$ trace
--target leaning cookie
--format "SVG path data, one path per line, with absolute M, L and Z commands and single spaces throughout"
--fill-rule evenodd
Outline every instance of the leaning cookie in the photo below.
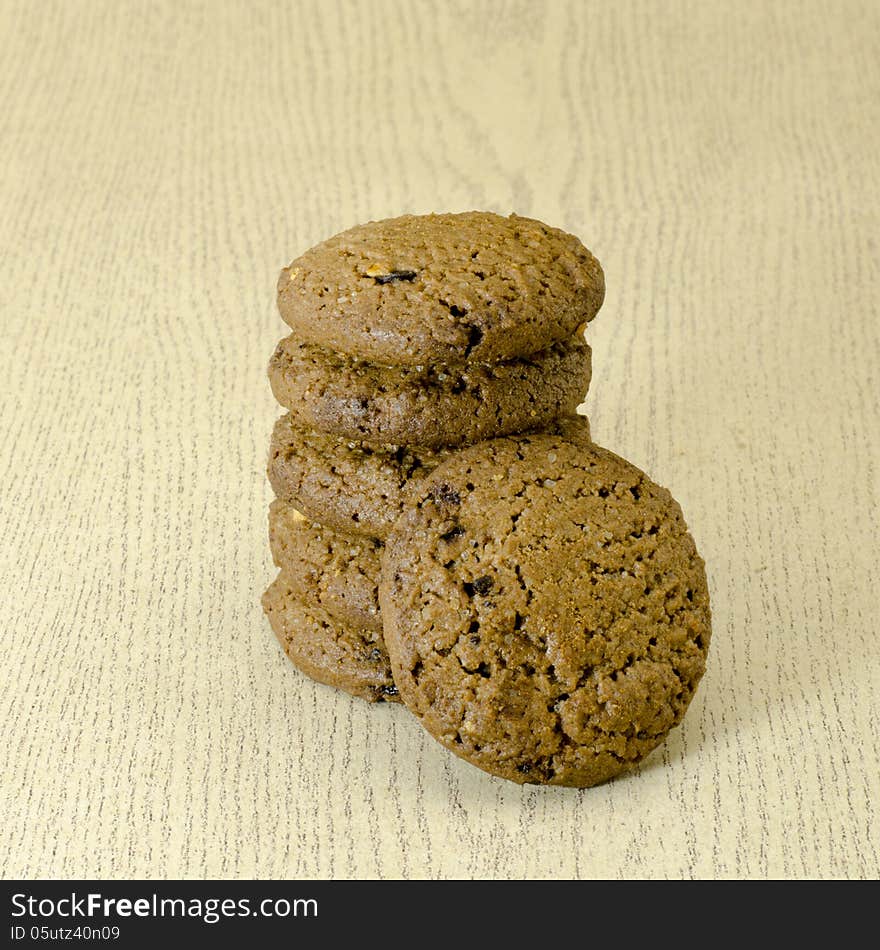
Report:
M 287 655 L 296 667 L 314 680 L 343 690 L 355 696 L 372 702 L 400 700 L 391 672 L 382 633 L 339 623 L 332 618 L 317 603 L 302 599 L 296 593 L 297 585 L 282 571 L 262 596 L 262 605 L 273 631 Z
M 290 335 L 279 343 L 269 363 L 269 378 L 276 400 L 291 412 L 298 424 L 349 439 L 384 444 L 413 444 L 432 448 L 467 444 L 504 434 L 544 427 L 560 417 L 573 415 L 588 389 L 591 373 L 590 347 L 580 338 L 561 343 L 526 358 L 492 364 L 472 363 L 456 366 L 385 367 L 346 358 L 314 346 L 301 344 Z
M 457 755 L 487 771 L 513 781 L 586 787 L 606 780 L 644 758 L 683 717 L 704 670 L 711 632 L 709 600 L 704 567 L 675 499 L 632 464 L 606 450 L 547 435 L 492 440 L 454 454 L 420 483 L 410 505 L 389 536 L 383 557 L 380 603 L 394 678 L 404 702 L 433 736 Z
M 453 214 L 411 215 L 356 226 L 315 246 L 282 270 L 277 284 L 279 313 L 302 341 L 378 363 L 396 365 L 417 365 L 471 361 L 491 362 L 529 355 L 569 338 L 595 316 L 604 299 L 604 275 L 598 262 L 576 237 L 533 219 L 482 212 Z
M 335 530 L 380 539 L 385 538 L 404 509 L 406 493 L 412 484 L 428 474 L 454 450 L 391 445 L 379 446 L 331 435 L 299 426 L 289 413 L 277 419 L 272 436 L 268 464 L 268 478 L 277 496 L 290 502 L 309 518 Z M 549 425 L 548 431 L 587 443 L 591 440 L 587 417 L 573 416 L 557 420 Z
M 382 631 L 378 602 L 378 587 L 381 545 L 370 538 L 344 535 L 306 519 L 299 511 L 287 502 L 275 500 L 269 508 L 269 528 L 270 546 L 275 564 L 284 572 L 294 591 L 299 597 L 316 599 L 332 619 L 344 626 Z

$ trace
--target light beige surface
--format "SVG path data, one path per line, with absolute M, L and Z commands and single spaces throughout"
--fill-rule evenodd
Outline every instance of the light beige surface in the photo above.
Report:
M 2 616 L 0 858 L 5 876 L 652 876 L 855 876 L 878 875 L 878 395 L 880 11 L 876 3 L 398 3 L 0 3 L 0 506 Z M 638 773 L 589 792 L 521 787 L 490 778 L 443 752 L 401 708 L 373 708 L 305 680 L 283 659 L 257 603 L 272 574 L 266 538 L 265 450 L 275 414 L 264 367 L 282 328 L 272 301 L 277 270 L 316 240 L 372 216 L 476 207 L 534 215 L 578 233 L 604 263 L 609 295 L 590 333 L 595 377 L 587 403 L 597 440 L 639 463 L 677 495 L 708 564 L 716 625 L 708 671 L 686 722 Z

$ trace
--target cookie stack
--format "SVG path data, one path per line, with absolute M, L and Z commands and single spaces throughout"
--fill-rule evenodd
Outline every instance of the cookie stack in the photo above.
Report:
M 370 700 L 399 699 L 384 638 L 378 593 L 383 545 L 417 484 L 462 448 L 511 434 L 545 432 L 588 446 L 588 422 L 575 413 L 590 384 L 591 354 L 582 331 L 601 306 L 605 291 L 601 266 L 577 238 L 532 219 L 476 212 L 404 217 L 359 226 L 320 243 L 282 270 L 278 284 L 278 310 L 293 332 L 279 343 L 268 366 L 273 395 L 288 412 L 277 421 L 272 435 L 268 473 L 276 497 L 269 514 L 271 550 L 280 574 L 263 596 L 263 606 L 275 633 L 295 665 L 317 680 Z
M 440 744 L 479 768 L 512 781 L 585 787 L 607 780 L 645 757 L 683 717 L 703 672 L 710 638 L 710 611 L 704 566 L 673 497 L 634 465 L 591 442 L 586 420 L 574 414 L 590 383 L 591 362 L 582 331 L 602 304 L 605 283 L 600 265 L 575 237 L 528 218 L 470 213 L 398 218 L 357 227 L 316 246 L 283 270 L 278 285 L 279 312 L 294 332 L 279 343 L 268 368 L 274 394 L 287 411 L 273 431 L 268 474 L 277 497 L 270 507 L 270 541 L 279 574 L 262 599 L 269 621 L 290 659 L 312 678 L 370 700 L 401 700 Z

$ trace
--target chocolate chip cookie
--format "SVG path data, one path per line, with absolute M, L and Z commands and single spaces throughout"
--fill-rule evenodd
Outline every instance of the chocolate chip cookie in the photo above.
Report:
M 340 356 L 330 351 L 302 343 L 289 336 L 279 343 L 269 363 L 269 378 L 275 398 L 302 425 L 356 441 L 417 445 L 431 448 L 465 444 L 508 433 L 541 428 L 563 416 L 572 416 L 587 391 L 591 374 L 590 347 L 578 337 L 526 357 L 497 363 L 471 363 L 455 367 L 436 365 L 405 367 L 382 366 Z
M 634 465 L 606 450 L 546 434 L 488 441 L 453 454 L 417 485 L 409 506 L 390 533 L 383 558 L 380 604 L 394 679 L 403 700 L 432 735 L 453 752 L 484 770 L 514 781 L 587 787 L 606 780 L 647 756 L 682 718 L 704 671 L 710 636 L 710 607 L 704 567 L 675 499 Z
M 401 445 L 375 445 L 331 435 L 299 426 L 289 413 L 276 421 L 272 436 L 268 464 L 268 478 L 277 496 L 290 502 L 310 519 L 338 531 L 382 539 L 386 536 L 404 508 L 406 492 L 411 483 L 428 474 L 451 453 L 448 449 L 430 449 Z M 590 441 L 589 422 L 583 415 L 558 420 L 549 426 L 549 430 L 573 440 Z
M 339 623 L 316 602 L 301 598 L 297 593 L 298 584 L 283 570 L 262 596 L 262 606 L 276 637 L 295 666 L 316 681 L 339 688 L 355 696 L 371 701 L 398 701 L 398 693 L 392 677 L 382 632 Z
M 604 299 L 604 275 L 598 262 L 576 237 L 538 221 L 516 215 L 504 217 L 486 211 L 457 214 L 412 215 L 360 225 L 318 244 L 282 270 L 277 284 L 279 312 L 301 341 L 381 364 L 414 366 L 468 361 L 493 362 L 529 355 L 566 340 L 595 316 Z
M 275 564 L 285 573 L 296 594 L 302 599 L 308 597 L 316 600 L 329 616 L 342 625 L 382 631 L 378 602 L 378 587 L 381 545 L 372 539 L 341 534 L 307 519 L 288 502 L 277 500 L 270 505 L 269 514 L 270 546 Z

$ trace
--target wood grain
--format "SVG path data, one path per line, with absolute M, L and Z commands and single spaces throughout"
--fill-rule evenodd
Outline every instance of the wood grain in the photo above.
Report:
M 880 12 L 876 3 L 323 2 L 319 3 L 28 3 L 0 2 L 0 507 L 0 593 L 2 597 L 0 868 L 5 876 L 436 877 L 876 877 L 880 764 L 878 623 L 880 192 Z M 272 576 L 266 537 L 265 451 L 275 414 L 264 367 L 282 328 L 273 306 L 276 271 L 313 242 L 369 217 L 476 207 L 534 215 L 579 234 L 605 265 L 609 296 L 590 332 L 595 372 L 587 404 L 597 440 L 632 459 L 677 495 L 708 564 L 716 626 L 708 671 L 686 722 L 637 773 L 590 792 L 518 787 L 487 776 L 444 753 L 401 708 L 373 708 L 306 681 L 285 662 L 262 617 L 257 598 Z

